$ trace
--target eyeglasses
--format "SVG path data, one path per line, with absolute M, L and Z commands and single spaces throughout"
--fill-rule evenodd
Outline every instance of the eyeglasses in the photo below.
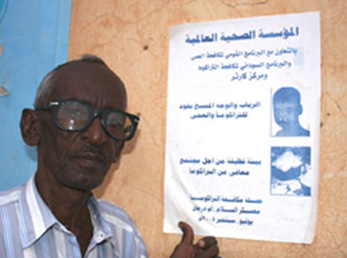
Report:
M 61 129 L 67 131 L 83 131 L 91 124 L 95 117 L 100 117 L 102 126 L 107 135 L 116 140 L 127 141 L 133 138 L 140 119 L 138 116 L 127 113 L 121 110 L 113 109 L 109 109 L 99 110 L 85 103 L 69 100 L 59 100 L 50 102 L 47 106 L 38 108 L 35 110 L 52 110 L 53 120 L 56 126 Z

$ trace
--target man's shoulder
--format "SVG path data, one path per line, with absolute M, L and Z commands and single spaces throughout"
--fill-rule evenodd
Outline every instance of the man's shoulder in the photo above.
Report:
M 118 237 L 113 240 L 117 242 L 116 246 L 122 246 L 125 248 L 124 253 L 131 254 L 135 254 L 135 252 L 139 252 L 139 255 L 136 255 L 136 257 L 148 257 L 147 255 L 146 248 L 140 233 L 134 222 L 127 213 L 123 209 L 116 205 L 108 201 L 101 200 L 97 200 L 98 204 L 98 209 L 102 218 L 101 221 L 104 221 L 105 225 L 110 229 L 110 235 Z
M 129 217 L 128 213 L 118 206 L 108 201 L 102 200 L 97 200 L 99 208 L 99 210 L 102 215 L 107 221 L 115 226 L 119 227 L 119 226 L 126 230 L 131 231 L 137 231 L 137 229 L 134 222 L 130 216 Z
M 23 188 L 22 186 L 18 186 L 11 189 L 3 191 L 0 191 L 0 206 L 3 206 L 10 205 L 16 202 L 20 199 L 20 196 Z
M 103 214 L 107 214 L 111 216 L 116 216 L 126 218 L 130 216 L 121 208 L 113 203 L 109 201 L 98 199 L 97 200 L 98 204 L 100 209 Z

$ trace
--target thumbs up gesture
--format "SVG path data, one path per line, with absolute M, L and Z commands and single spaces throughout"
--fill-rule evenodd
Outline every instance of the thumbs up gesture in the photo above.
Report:
M 184 222 L 179 222 L 178 225 L 183 232 L 182 240 L 175 248 L 170 258 L 218 258 L 219 250 L 218 243 L 216 238 L 211 236 L 205 237 L 201 239 L 195 244 L 193 244 L 194 238 L 194 234 L 193 230 L 190 225 Z

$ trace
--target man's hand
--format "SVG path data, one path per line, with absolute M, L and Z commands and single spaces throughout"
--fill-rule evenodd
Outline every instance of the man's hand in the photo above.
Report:
M 193 230 L 189 224 L 180 221 L 178 225 L 183 232 L 182 241 L 175 247 L 174 251 L 170 257 L 171 258 L 217 258 L 219 251 L 218 243 L 216 238 L 211 236 L 202 238 L 195 244 L 193 244 L 194 234 Z

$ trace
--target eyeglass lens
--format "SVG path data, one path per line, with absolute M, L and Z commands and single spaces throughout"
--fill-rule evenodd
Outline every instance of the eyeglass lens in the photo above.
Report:
M 71 102 L 62 103 L 59 107 L 57 113 L 57 121 L 62 128 L 72 131 L 76 130 L 80 130 L 88 126 L 92 122 L 93 118 L 93 109 L 84 104 L 77 102 Z M 110 135 L 117 139 L 124 139 L 128 137 L 133 131 L 133 127 L 131 119 L 126 115 L 120 112 L 108 110 L 102 113 L 102 119 L 104 127 Z

